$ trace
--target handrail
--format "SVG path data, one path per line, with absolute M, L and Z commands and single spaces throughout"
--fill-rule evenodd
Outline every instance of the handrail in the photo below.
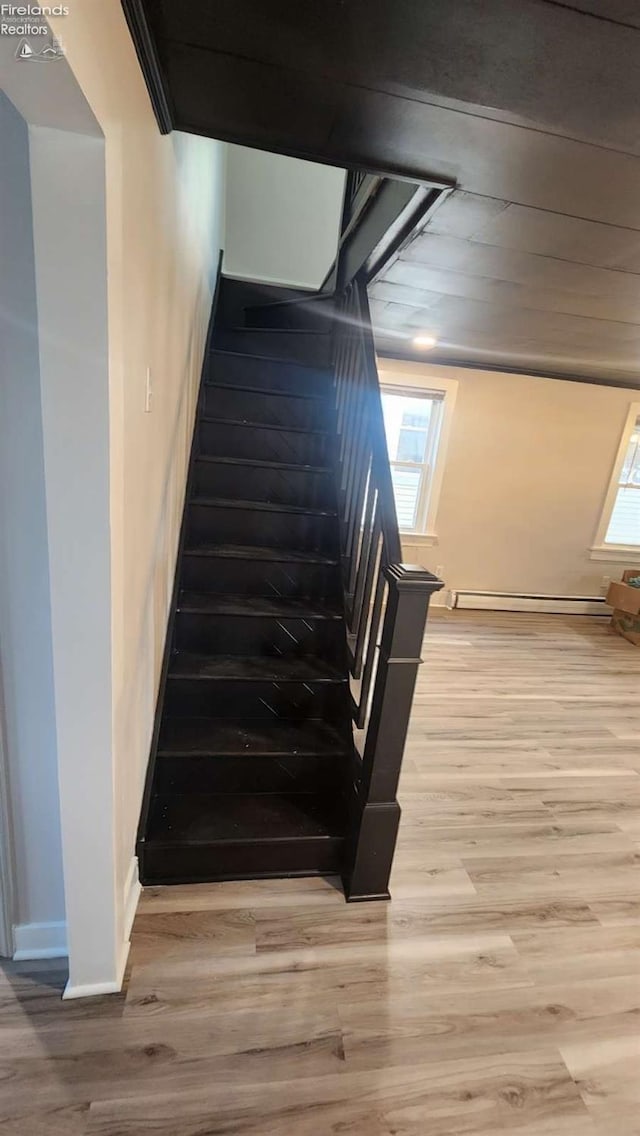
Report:
M 388 898 L 388 885 L 400 813 L 395 797 L 408 725 L 430 596 L 444 584 L 422 567 L 402 564 L 402 555 L 364 272 L 360 274 L 343 290 L 335 320 L 334 371 L 337 434 L 338 505 L 350 675 L 352 679 L 351 706 L 355 730 L 361 731 L 351 792 L 348 849 L 344 873 L 345 892 L 348 899 Z

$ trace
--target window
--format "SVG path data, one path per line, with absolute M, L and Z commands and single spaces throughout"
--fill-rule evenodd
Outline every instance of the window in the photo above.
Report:
M 617 551 L 624 560 L 626 552 L 640 552 L 640 402 L 631 405 L 625 426 L 594 547 L 591 555 L 597 559 L 609 558 Z
M 382 388 L 382 403 L 399 527 L 402 531 L 423 533 L 427 531 L 434 480 L 434 475 L 443 418 L 444 392 L 411 390 L 387 387 Z

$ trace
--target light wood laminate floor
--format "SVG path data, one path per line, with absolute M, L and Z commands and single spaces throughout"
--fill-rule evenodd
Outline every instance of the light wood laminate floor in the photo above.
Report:
M 390 904 L 347 906 L 332 881 L 312 880 L 153 888 L 144 893 L 137 916 L 126 988 L 121 996 L 62 1004 L 58 996 L 65 977 L 46 964 L 9 964 L 2 980 L 1 1136 L 211 1136 L 222 1133 L 262 1136 L 632 1136 L 640 1134 L 640 650 L 609 634 L 603 619 L 436 612 L 429 628 L 400 790 L 404 813 Z

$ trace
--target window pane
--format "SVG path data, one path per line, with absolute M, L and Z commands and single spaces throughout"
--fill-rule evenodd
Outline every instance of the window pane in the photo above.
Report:
M 640 545 L 640 487 L 619 488 L 605 540 L 606 544 L 619 544 Z
M 402 428 L 399 433 L 396 450 L 395 459 L 399 461 L 405 461 L 419 463 L 424 461 L 427 436 L 426 431 Z
M 423 470 L 419 469 L 409 469 L 392 466 L 391 470 L 399 529 L 413 529 L 416 525 L 416 515 Z
M 429 423 L 433 409 L 433 399 L 429 397 L 417 398 L 383 391 L 382 402 L 389 455 L 391 460 L 423 461 Z M 417 435 L 417 440 L 408 436 L 415 431 Z
M 413 413 L 405 411 L 402 418 L 402 425 L 408 427 L 410 426 L 425 429 L 428 427 L 431 405 L 430 403 L 425 403 L 425 409 L 418 413 Z
M 620 483 L 624 484 L 629 483 L 640 486 L 640 423 L 637 423 L 637 429 L 632 432 L 620 477 Z

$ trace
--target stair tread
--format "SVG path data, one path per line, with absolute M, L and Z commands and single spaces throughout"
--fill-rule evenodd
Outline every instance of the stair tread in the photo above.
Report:
M 246 384 L 220 381 L 220 379 L 208 380 L 204 380 L 207 388 L 220 388 L 226 391 L 236 391 L 251 394 L 300 399 L 305 401 L 322 402 L 327 402 L 327 395 L 289 391 L 275 388 L 256 386 Z
M 330 466 L 319 466 L 297 463 L 281 462 L 273 460 L 223 456 L 204 454 L 199 454 L 195 460 L 213 463 L 233 465 L 241 467 L 246 466 L 286 471 L 325 474 L 329 474 L 333 471 Z
M 336 620 L 341 618 L 341 613 L 337 608 L 318 603 L 312 600 L 274 596 L 263 596 L 223 594 L 191 591 L 185 590 L 178 597 L 177 612 L 198 613 L 227 616 L 268 617 Z
M 314 656 L 250 656 L 221 654 L 217 655 L 183 651 L 172 656 L 169 671 L 169 678 L 228 680 L 239 681 L 320 682 L 335 683 L 346 682 L 346 676 L 334 666 Z
M 213 345 L 210 351 L 211 355 L 222 357 L 245 358 L 253 361 L 258 360 L 271 364 L 275 363 L 281 366 L 313 371 L 317 373 L 325 373 L 328 377 L 331 372 L 331 366 L 314 363 L 307 363 L 300 361 L 270 356 L 263 356 L 258 353 L 234 350 L 227 347 L 221 347 Z M 241 331 L 261 329 L 245 329 L 240 329 Z
M 204 422 L 215 423 L 227 426 L 240 426 L 258 430 L 264 430 L 285 431 L 291 433 L 319 435 L 327 435 L 328 431 L 326 430 L 311 429 L 294 425 L 278 423 L 270 423 L 245 419 L 231 418 L 205 413 L 200 416 L 199 422 Z
M 221 330 L 230 333 L 253 333 L 255 332 L 271 334 L 283 334 L 321 335 L 326 336 L 330 335 L 330 329 L 325 330 L 301 328 L 251 327 L 236 325 L 232 325 Z
M 243 560 L 286 562 L 304 564 L 317 564 L 333 566 L 338 563 L 337 557 L 327 557 L 315 552 L 305 552 L 298 549 L 286 549 L 258 546 L 239 545 L 224 543 L 203 543 L 196 546 L 189 547 L 184 551 L 188 554 Z
M 329 517 L 336 516 L 336 510 L 318 508 L 301 505 L 285 504 L 239 498 L 221 498 L 202 494 L 191 498 L 189 504 L 210 507 L 240 509 L 249 509 L 264 512 L 281 512 L 299 515 L 322 516 Z
M 191 794 L 180 794 L 168 799 L 161 796 L 153 801 L 150 814 L 147 841 L 157 843 L 216 845 L 232 842 L 271 842 L 337 837 L 341 836 L 340 807 L 331 796 L 316 794 Z
M 348 752 L 348 743 L 338 730 L 321 720 L 311 719 L 300 721 L 281 719 L 252 721 L 247 719 L 222 719 L 199 717 L 176 717 L 163 720 L 158 750 L 159 755 L 202 756 L 288 756 L 329 756 Z

